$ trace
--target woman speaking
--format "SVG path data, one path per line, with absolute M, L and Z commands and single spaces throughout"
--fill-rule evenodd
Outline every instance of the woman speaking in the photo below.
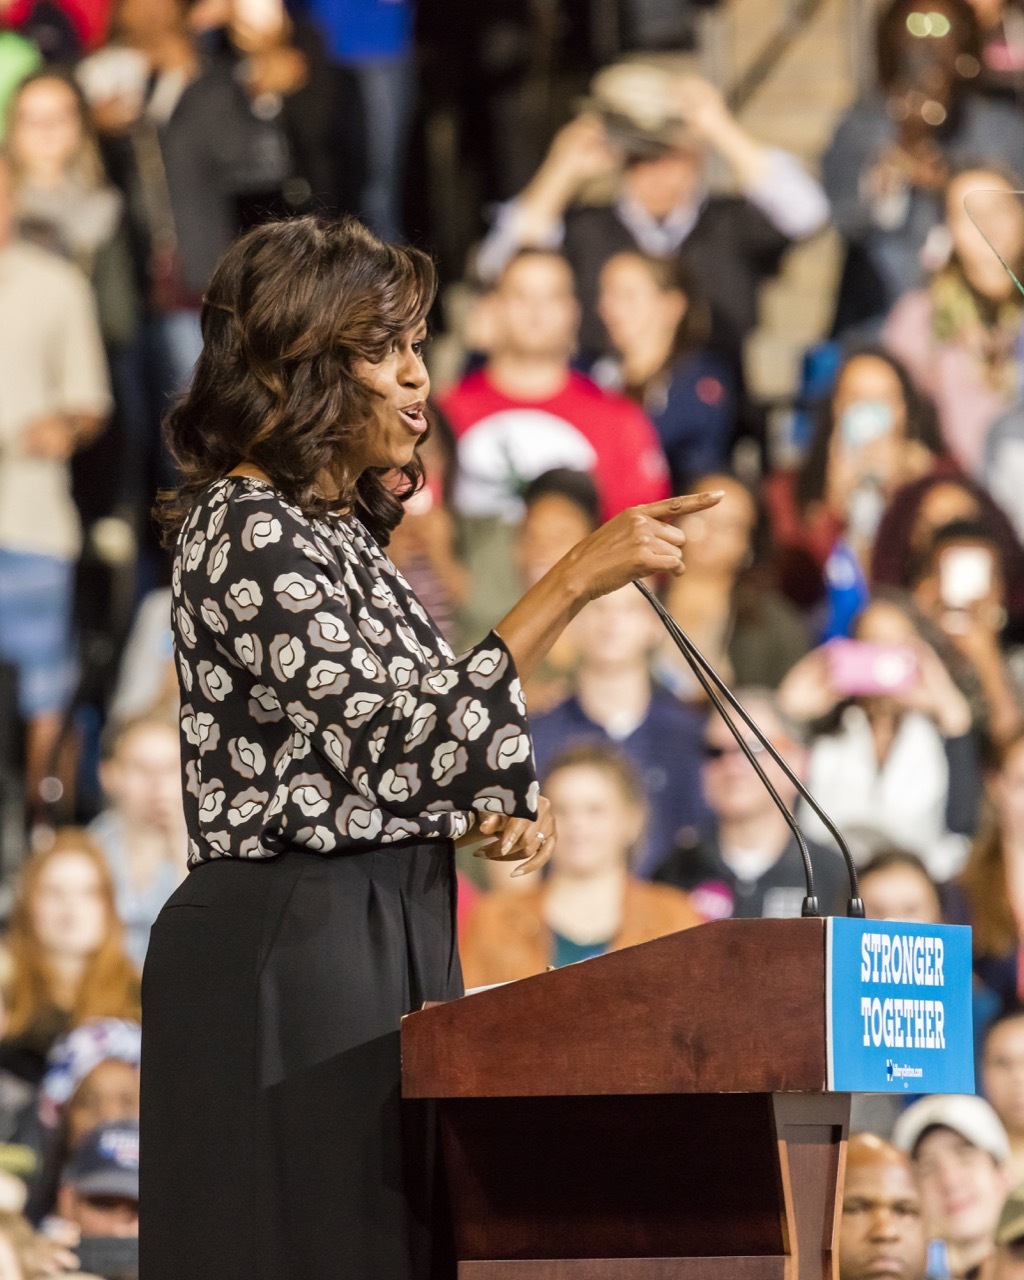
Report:
M 142 1280 L 204 1280 L 226 1275 L 271 1280 L 415 1280 L 454 1276 L 428 1109 L 400 1102 L 399 1019 L 424 1001 L 451 999 L 463 991 L 454 931 L 454 840 L 491 837 L 487 855 L 541 865 L 555 837 L 548 806 L 539 796 L 521 682 L 585 602 L 652 571 L 682 572 L 682 535 L 670 521 L 717 501 L 717 495 L 677 498 L 625 512 L 582 541 L 536 585 L 485 640 L 457 661 L 383 550 L 421 476 L 416 450 L 426 431 L 425 318 L 436 290 L 432 263 L 420 251 L 383 244 L 353 220 L 327 224 L 305 218 L 257 227 L 230 248 L 211 284 L 202 315 L 204 346 L 189 393 L 170 416 L 167 433 L 183 482 L 162 504 L 168 534 L 174 538 L 173 621 L 182 704 L 181 726 L 191 871 L 154 926 L 143 984 L 141 1271 Z

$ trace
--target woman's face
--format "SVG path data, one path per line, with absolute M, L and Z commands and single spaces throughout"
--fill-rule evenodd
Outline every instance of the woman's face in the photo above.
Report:
M 598 310 L 613 345 L 621 353 L 629 353 L 640 343 L 655 341 L 660 345 L 671 342 L 686 311 L 687 301 L 679 290 L 661 290 L 644 261 L 633 254 L 620 254 L 610 259 L 601 272 Z
M 909 865 L 894 864 L 861 879 L 860 888 L 867 918 L 927 924 L 942 924 L 941 909 L 937 892 L 925 873 Z
M 126 1062 L 115 1059 L 108 1059 L 101 1062 L 81 1081 L 67 1105 L 65 1119 L 69 1149 L 75 1149 L 88 1132 L 100 1124 L 125 1120 L 139 1120 L 140 1078 L 138 1068 Z
M 642 816 L 625 796 L 616 778 L 603 768 L 580 764 L 559 769 L 548 778 L 545 792 L 551 804 L 559 836 L 552 857 L 552 868 L 559 873 L 577 876 L 588 876 L 627 866 L 631 849 L 640 836 Z
M 568 497 L 555 493 L 548 493 L 538 498 L 529 505 L 517 533 L 516 554 L 521 576 L 526 586 L 531 587 L 577 544 L 593 531 L 586 512 Z
M 355 376 L 371 391 L 374 417 L 366 432 L 356 464 L 356 475 L 368 468 L 399 468 L 411 462 L 418 444 L 429 426 L 425 410 L 430 383 L 423 356 L 427 330 L 424 322 L 395 339 L 389 351 L 378 364 L 360 360 L 354 368 Z
M 718 505 L 700 513 L 682 518 L 680 525 L 686 535 L 685 559 L 688 570 L 698 573 L 735 577 L 751 556 L 753 532 L 757 516 L 754 502 L 746 488 L 730 476 L 716 476 L 708 478 L 707 488 L 722 490 L 723 496 Z
M 841 370 L 833 396 L 832 406 L 838 444 L 848 449 L 857 450 L 869 447 L 877 441 L 902 439 L 906 426 L 906 405 L 900 380 L 892 366 L 874 355 L 854 356 Z
M 959 175 L 948 185 L 946 199 L 946 218 L 954 253 L 971 285 L 984 296 L 999 302 L 1016 294 L 1016 287 L 1000 261 L 1000 256 L 1018 275 L 1024 260 L 1024 204 L 1003 177 L 990 171 L 972 170 Z
M 917 631 L 912 621 L 903 610 L 893 604 L 883 600 L 870 604 L 861 614 L 856 624 L 855 633 L 856 639 L 866 642 L 884 645 L 912 645 L 918 638 Z
M 991 796 L 996 809 L 1000 826 L 1005 836 L 1016 843 L 1024 838 L 1024 742 L 1018 742 L 1009 752 L 1005 762 L 993 778 L 991 786 Z
M 51 857 L 39 875 L 30 908 L 31 922 L 37 941 L 43 950 L 57 957 L 84 959 L 94 954 L 102 945 L 109 923 L 99 872 L 88 854 L 69 851 Z
M 47 78 L 31 82 L 19 95 L 14 113 L 10 137 L 10 147 L 16 160 L 29 174 L 63 172 L 70 166 L 82 144 L 83 133 L 77 98 L 71 89 L 60 80 Z

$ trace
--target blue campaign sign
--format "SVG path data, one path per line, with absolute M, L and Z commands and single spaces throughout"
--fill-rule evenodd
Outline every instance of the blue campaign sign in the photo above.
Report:
M 972 977 L 971 930 L 960 926 L 934 926 L 834 917 L 828 918 L 826 947 L 828 1088 L 835 1091 L 919 1093 L 974 1093 L 971 1000 Z

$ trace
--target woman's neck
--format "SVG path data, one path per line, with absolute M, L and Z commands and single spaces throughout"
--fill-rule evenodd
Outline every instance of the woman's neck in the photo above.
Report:
M 487 366 L 487 376 L 496 389 L 511 398 L 532 401 L 548 400 L 563 390 L 568 382 L 570 374 L 566 359 L 562 356 L 529 356 L 510 353 L 503 353 L 492 357 Z
M 555 868 L 544 887 L 543 916 L 549 928 L 576 943 L 583 945 L 611 941 L 620 930 L 628 875 L 624 864 L 617 862 L 605 868 L 579 875 Z
M 62 1009 L 71 1009 L 75 1003 L 89 963 L 89 957 L 64 953 L 50 955 L 47 959 L 47 970 L 49 975 L 51 993 L 56 1004 Z

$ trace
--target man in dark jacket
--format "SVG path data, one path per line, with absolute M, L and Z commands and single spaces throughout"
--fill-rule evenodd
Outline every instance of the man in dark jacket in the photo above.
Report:
M 655 874 L 655 879 L 687 889 L 697 910 L 709 918 L 799 917 L 806 890 L 803 864 L 798 845 L 783 817 L 720 716 L 712 714 L 705 730 L 702 778 L 705 797 L 714 817 L 704 834 L 677 848 Z M 769 691 L 741 691 L 738 697 L 771 742 L 799 776 L 807 762 L 797 729 L 786 723 Z M 838 851 L 808 842 L 814 869 L 816 893 L 821 911 L 827 914 L 843 914 L 849 894 L 845 869 Z M 796 792 L 758 742 L 744 728 L 744 735 L 783 801 L 792 808 Z

